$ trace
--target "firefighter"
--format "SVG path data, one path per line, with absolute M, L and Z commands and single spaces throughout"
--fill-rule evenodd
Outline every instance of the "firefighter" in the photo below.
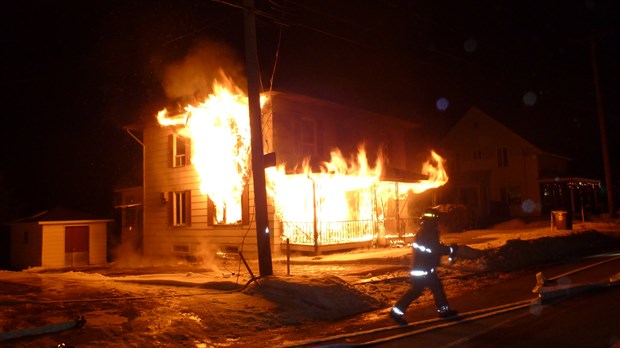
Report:
M 454 262 L 457 247 L 456 245 L 446 246 L 440 243 L 438 226 L 439 218 L 439 212 L 433 209 L 428 209 L 420 219 L 420 230 L 416 233 L 412 246 L 413 250 L 411 275 L 410 279 L 411 285 L 408 291 L 395 303 L 390 312 L 390 317 L 398 323 L 402 325 L 408 324 L 404 318 L 406 310 L 411 303 L 420 296 L 425 288 L 428 288 L 433 294 L 439 318 L 448 318 L 453 317 L 458 313 L 450 308 L 441 282 L 438 277 L 436 267 L 439 265 L 442 255 L 449 255 L 449 261 Z

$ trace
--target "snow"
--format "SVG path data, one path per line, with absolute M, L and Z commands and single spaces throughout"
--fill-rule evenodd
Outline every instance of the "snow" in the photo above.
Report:
M 84 315 L 86 322 L 83 328 L 27 339 L 24 345 L 53 346 L 62 341 L 78 340 L 81 346 L 105 346 L 122 340 L 127 347 L 140 345 L 213 347 L 228 346 L 253 346 L 252 342 L 279 342 L 290 339 L 291 334 L 302 338 L 309 334 L 302 329 L 305 325 L 326 323 L 333 330 L 346 330 L 333 324 L 346 318 L 359 317 L 361 321 L 371 322 L 384 317 L 384 312 L 407 287 L 406 276 L 411 252 L 409 247 L 358 250 L 344 253 L 315 256 L 293 256 L 287 273 L 286 257 L 273 258 L 274 276 L 253 280 L 244 266 L 230 260 L 206 265 L 176 264 L 156 265 L 145 260 L 132 259 L 134 266 L 113 264 L 108 267 L 65 271 L 58 271 L 34 268 L 19 272 L 0 271 L 0 292 L 4 308 L 0 318 L 1 332 L 20 330 L 72 319 L 78 314 Z M 525 263 L 530 261 L 514 254 L 535 255 L 533 245 L 539 241 L 562 246 L 563 250 L 556 248 L 557 257 L 566 257 L 563 253 L 573 251 L 567 243 L 558 243 L 556 238 L 569 241 L 585 236 L 599 240 L 620 234 L 620 222 L 573 223 L 573 231 L 555 229 L 545 222 L 526 224 L 518 219 L 488 229 L 442 234 L 444 244 L 468 245 L 481 256 L 473 260 L 462 260 L 440 272 L 479 272 L 479 277 L 466 283 L 458 277 L 444 281 L 448 296 L 491 282 L 502 281 L 502 275 L 483 275 L 496 269 L 496 263 L 506 263 L 508 258 Z M 416 305 L 430 304 L 433 298 L 423 295 Z M 250 269 L 257 273 L 258 265 L 250 261 Z M 14 346 L 22 346 L 19 339 Z

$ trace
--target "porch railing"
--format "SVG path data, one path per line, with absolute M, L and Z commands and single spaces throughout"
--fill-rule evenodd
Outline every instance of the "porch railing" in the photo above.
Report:
M 354 221 L 320 222 L 316 226 L 316 236 L 313 222 L 291 222 L 283 221 L 282 226 L 285 238 L 289 238 L 290 244 L 311 245 L 315 245 L 315 238 L 318 245 L 329 245 L 365 241 L 369 241 L 376 237 L 375 229 L 372 220 L 356 220 Z

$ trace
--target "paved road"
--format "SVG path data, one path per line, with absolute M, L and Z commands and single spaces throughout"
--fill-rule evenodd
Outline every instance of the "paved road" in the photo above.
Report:
M 389 344 L 380 345 L 380 347 L 412 347 L 417 346 L 440 347 L 609 347 L 620 347 L 620 285 L 608 288 L 589 291 L 551 301 L 542 305 L 538 305 L 481 321 L 462 323 L 440 331 L 434 331 Z M 533 293 L 523 294 L 523 289 L 530 283 L 529 291 L 533 287 L 535 270 L 531 272 L 528 282 L 528 275 L 502 286 L 486 289 L 475 295 L 483 302 L 499 296 L 507 298 L 532 297 Z M 564 276 L 559 279 L 563 284 L 599 283 L 620 272 L 620 259 L 600 266 L 594 269 Z M 572 262 L 565 265 L 559 265 L 543 270 L 548 277 L 552 277 L 564 274 L 568 269 L 582 266 L 583 262 Z M 465 308 L 469 305 L 473 305 L 471 297 L 465 296 L 457 301 Z M 584 262 L 593 262 L 598 260 L 591 259 Z

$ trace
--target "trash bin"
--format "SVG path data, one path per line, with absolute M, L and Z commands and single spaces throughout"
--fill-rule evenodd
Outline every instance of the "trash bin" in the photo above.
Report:
M 570 214 L 569 215 L 567 211 L 552 211 L 553 226 L 557 229 L 560 230 L 572 230 L 572 220 Z

